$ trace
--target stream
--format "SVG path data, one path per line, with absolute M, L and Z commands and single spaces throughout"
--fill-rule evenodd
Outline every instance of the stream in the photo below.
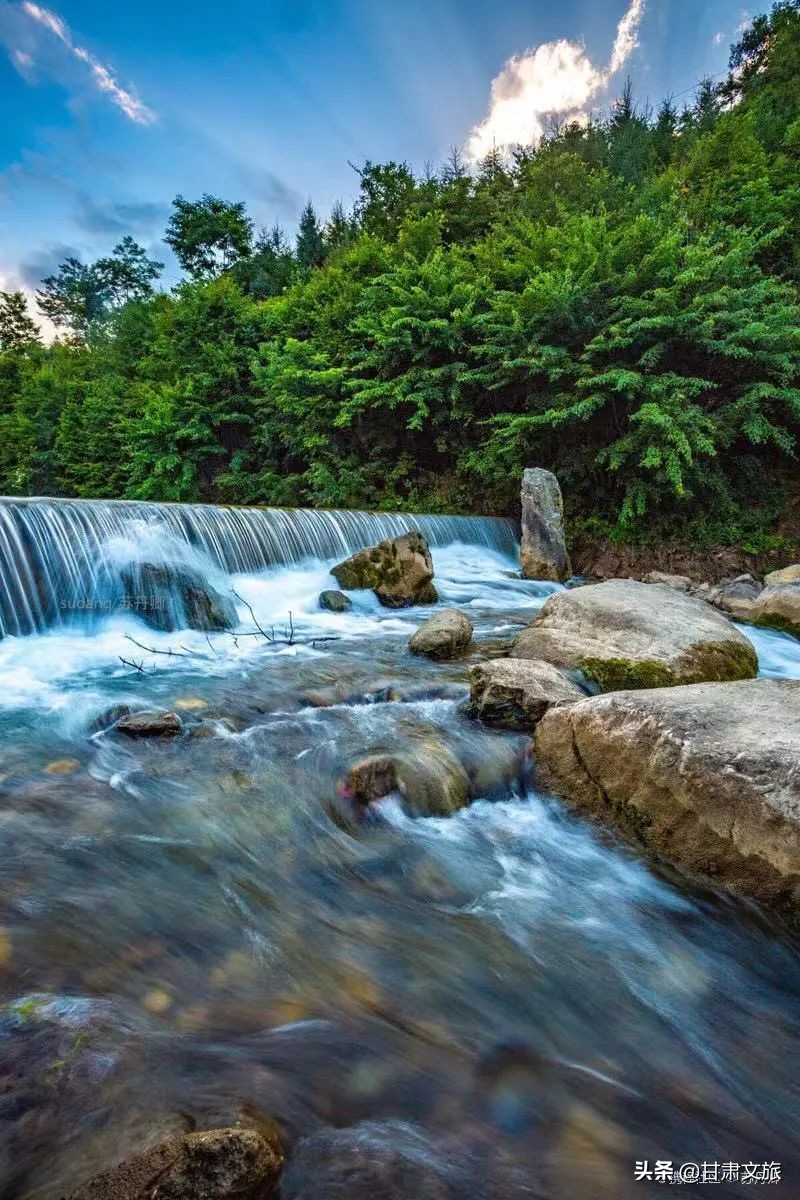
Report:
M 90 1175 L 176 1131 L 277 1120 L 289 1144 L 323 1127 L 371 1123 L 376 1137 L 408 1141 L 452 1190 L 429 1195 L 605 1200 L 682 1194 L 683 1187 L 634 1180 L 636 1161 L 781 1163 L 783 1180 L 767 1194 L 800 1196 L 800 953 L 792 936 L 756 907 L 702 888 L 658 867 L 538 791 L 527 738 L 485 730 L 459 712 L 468 665 L 500 650 L 557 586 L 518 579 L 512 539 L 447 540 L 465 530 L 442 526 L 432 551 L 440 600 L 470 614 L 476 645 L 464 661 L 437 664 L 409 656 L 407 638 L 433 609 L 385 610 L 370 593 L 355 593 L 351 613 L 322 612 L 317 599 L 341 553 L 326 545 L 271 566 L 229 570 L 203 546 L 191 550 L 206 573 L 226 580 L 239 597 L 240 635 L 154 631 L 131 612 L 95 612 L 92 620 L 41 627 L 0 640 L 0 1194 L 6 1200 L 58 1200 Z M 415 817 L 391 797 L 356 821 L 342 800 L 342 776 L 357 757 L 387 748 L 424 759 L 450 750 L 466 768 L 474 803 L 451 818 Z M 108 728 L 107 713 L 124 706 L 176 709 L 186 734 L 174 740 L 127 741 Z M 747 628 L 764 674 L 800 679 L 800 641 Z M 272 646 L 250 632 L 257 623 L 280 636 L 290 617 L 302 644 Z M 694 1184 L 696 1196 L 740 1197 L 741 1182 Z

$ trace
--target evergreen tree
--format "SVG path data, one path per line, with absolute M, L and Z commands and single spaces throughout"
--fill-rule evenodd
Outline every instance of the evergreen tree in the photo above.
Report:
M 22 291 L 9 292 L 0 291 L 0 352 L 26 349 L 40 341 L 39 329 L 28 313 L 27 299 Z
M 353 222 L 348 218 L 343 205 L 341 201 L 336 201 L 333 206 L 330 217 L 326 223 L 323 234 L 326 257 L 333 251 L 350 245 L 354 239 L 355 233 Z
M 262 231 L 255 241 L 252 253 L 236 262 L 231 271 L 232 276 L 246 295 L 254 299 L 263 300 L 280 295 L 294 281 L 296 261 L 281 228 L 275 224 L 271 229 Z
M 309 200 L 300 217 L 296 246 L 296 258 L 301 269 L 308 270 L 321 266 L 324 261 L 325 253 L 325 239 L 312 204 Z
M 677 110 L 671 97 L 667 97 L 660 105 L 652 131 L 652 146 L 654 158 L 662 167 L 667 165 L 671 162 L 675 152 L 679 121 Z

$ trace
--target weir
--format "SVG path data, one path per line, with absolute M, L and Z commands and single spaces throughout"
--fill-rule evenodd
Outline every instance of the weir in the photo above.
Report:
M 434 547 L 458 542 L 491 548 L 512 555 L 516 550 L 518 531 L 514 521 L 502 518 L 270 508 L 236 508 L 194 504 L 164 504 L 140 501 L 0 498 L 0 637 L 26 634 L 80 619 L 85 622 L 121 603 L 123 570 L 132 562 L 169 562 L 189 556 L 226 575 L 256 573 L 271 566 L 288 565 L 308 559 L 338 559 L 388 537 L 419 529 Z

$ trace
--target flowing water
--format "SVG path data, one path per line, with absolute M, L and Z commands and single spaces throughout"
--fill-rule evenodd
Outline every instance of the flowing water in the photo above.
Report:
M 770 1194 L 800 1196 L 800 958 L 795 941 L 763 913 L 654 868 L 538 791 L 525 738 L 485 731 L 458 712 L 468 663 L 493 654 L 531 617 L 554 587 L 517 578 L 513 526 L 504 522 L 35 501 L 0 504 L 4 632 L 0 662 L 0 1196 L 54 1200 L 91 1174 L 173 1132 L 274 1118 L 290 1143 L 324 1126 L 375 1122 L 369 1136 L 414 1145 L 449 1196 L 614 1200 L 680 1193 L 669 1185 L 633 1181 L 635 1161 L 781 1162 L 784 1180 Z M 438 665 L 409 657 L 406 639 L 430 610 L 386 611 L 365 592 L 343 616 L 322 612 L 316 601 L 334 561 L 356 547 L 417 524 L 431 537 L 440 599 L 470 613 L 477 646 L 466 661 Z M 124 563 L 155 556 L 190 566 L 239 597 L 240 636 L 150 630 L 134 613 L 116 610 Z M 453 755 L 465 766 L 474 802 L 453 818 L 415 817 L 390 797 L 364 822 L 348 812 L 340 780 L 354 758 L 383 748 L 422 762 Z M 108 729 L 108 713 L 124 706 L 176 708 L 188 732 L 174 741 L 128 742 Z M 777 634 L 751 630 L 764 673 L 800 678 L 800 642 Z M 281 635 L 290 613 L 300 644 L 269 644 L 251 634 L 254 620 Z M 741 1184 L 694 1185 L 698 1196 L 739 1197 Z

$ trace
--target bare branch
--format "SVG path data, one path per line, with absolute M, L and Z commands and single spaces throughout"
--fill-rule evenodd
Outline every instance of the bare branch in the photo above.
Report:
M 176 657 L 193 658 L 199 656 L 188 651 L 176 651 L 170 648 L 163 650 L 148 646 L 138 641 L 130 635 L 126 634 L 126 639 L 139 648 L 150 654 L 171 657 Z M 198 657 L 205 657 L 202 654 Z
M 121 656 L 119 656 L 122 664 L 133 669 L 134 669 L 140 673 L 146 673 L 143 663 L 137 663 L 131 660 L 128 660 Z
M 256 617 L 252 607 L 249 603 L 234 590 L 232 590 L 232 594 L 245 605 L 249 612 L 257 631 L 269 642 L 275 639 L 271 638 L 261 626 Z

